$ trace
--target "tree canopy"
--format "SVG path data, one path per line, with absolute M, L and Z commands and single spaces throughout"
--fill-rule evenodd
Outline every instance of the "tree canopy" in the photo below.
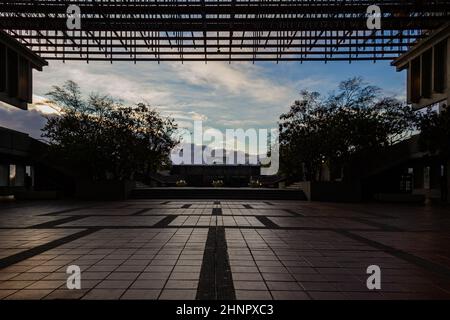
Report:
M 68 81 L 62 86 L 54 86 L 48 95 L 53 103 L 60 107 L 61 111 L 58 115 L 47 116 L 47 122 L 43 130 L 43 136 L 49 141 L 51 150 L 66 166 L 76 169 L 79 173 L 84 173 L 84 178 L 99 180 L 121 180 L 132 179 L 136 173 L 148 173 L 169 163 L 169 154 L 172 148 L 178 143 L 174 137 L 177 127 L 173 119 L 164 117 L 156 110 L 143 103 L 131 106 L 125 106 L 119 101 L 107 95 L 93 93 L 84 98 L 79 87 L 75 82 Z
M 415 115 L 412 108 L 394 98 L 382 95 L 379 88 L 366 84 L 361 78 L 357 77 L 341 82 L 336 91 L 324 98 L 318 92 L 302 91 L 300 99 L 295 101 L 288 112 L 280 116 L 280 150 L 282 167 L 287 174 L 313 181 L 319 179 L 321 170 L 325 165 L 338 177 L 354 157 L 372 153 L 392 145 L 408 136 L 414 127 L 415 121 Z

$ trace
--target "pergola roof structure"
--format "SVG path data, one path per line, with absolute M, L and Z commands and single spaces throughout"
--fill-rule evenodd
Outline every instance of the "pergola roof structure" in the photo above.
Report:
M 416 41 L 422 38 L 430 31 L 438 28 L 450 20 L 450 0 L 418 1 L 317 0 L 153 0 L 87 0 L 83 1 L 59 0 L 18 0 L 6 1 L 0 0 L 0 28 L 46 60 L 166 61 L 273 61 L 392 60 L 408 50 Z M 374 4 L 380 5 L 382 16 L 382 30 L 369 30 L 367 26 L 367 7 Z M 66 11 L 70 4 L 78 5 L 81 10 L 81 30 L 68 30 Z

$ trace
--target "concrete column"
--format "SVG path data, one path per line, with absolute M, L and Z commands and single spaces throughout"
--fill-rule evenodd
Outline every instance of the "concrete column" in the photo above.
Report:
M 419 56 L 411 61 L 410 64 L 411 80 L 410 84 L 411 88 L 410 87 L 411 93 L 411 102 L 416 103 L 420 102 L 421 92 L 421 57 Z
M 433 88 L 432 83 L 433 57 L 432 50 L 430 49 L 421 54 L 420 80 L 420 94 L 421 98 L 431 98 Z

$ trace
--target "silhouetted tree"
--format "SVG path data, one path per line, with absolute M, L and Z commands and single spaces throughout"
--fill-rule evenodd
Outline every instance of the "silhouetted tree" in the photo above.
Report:
M 118 101 L 107 95 L 92 94 L 84 100 L 78 85 L 72 81 L 68 81 L 62 86 L 54 86 L 48 94 L 52 101 L 61 108 L 60 114 L 47 116 L 47 122 L 43 130 L 43 137 L 48 139 L 52 151 L 68 166 L 74 168 L 79 172 L 84 172 L 87 178 L 94 179 L 110 179 L 121 180 L 132 179 L 136 173 L 148 173 L 168 163 L 170 150 L 178 143 L 173 137 L 177 127 L 173 119 L 161 116 L 157 111 L 142 103 L 135 106 L 125 106 Z
M 387 97 L 380 97 L 380 89 L 366 84 L 361 78 L 352 78 L 341 83 L 337 90 L 324 99 L 316 92 L 301 91 L 301 100 L 295 102 L 288 113 L 281 115 L 279 124 L 280 128 L 280 147 L 282 167 L 287 174 L 313 181 L 319 178 L 321 170 L 325 163 L 336 176 L 340 176 L 342 171 L 356 156 L 367 155 L 394 144 L 408 136 L 415 124 L 415 115 L 412 108 L 393 98 Z

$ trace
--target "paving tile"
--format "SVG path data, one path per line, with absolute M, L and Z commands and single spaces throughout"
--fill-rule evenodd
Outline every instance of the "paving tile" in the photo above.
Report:
M 21 204 L 20 210 L 10 207 L 1 210 L 0 222 L 0 259 L 28 250 L 78 232 L 83 226 L 103 226 L 103 229 L 28 258 L 2 269 L 0 273 L 0 299 L 195 299 L 200 278 L 205 279 L 201 274 L 208 229 L 188 227 L 198 225 L 206 226 L 213 225 L 224 226 L 231 275 L 237 299 L 365 299 L 450 299 L 450 282 L 434 268 L 423 268 L 407 256 L 418 257 L 427 261 L 430 266 L 434 264 L 450 268 L 450 221 L 444 208 L 425 206 L 410 206 L 383 204 L 348 204 L 271 200 L 271 205 L 258 201 L 222 201 L 216 204 L 211 200 L 185 201 L 130 200 L 116 203 L 96 203 L 94 207 L 63 213 L 57 216 L 38 216 L 42 214 L 60 211 L 74 206 L 49 201 L 36 204 Z M 369 292 L 365 286 L 367 265 L 378 264 L 382 269 L 382 290 Z M 68 290 L 65 286 L 67 265 L 80 265 L 82 290 Z M 72 227 L 33 228 L 32 226 L 68 217 L 85 216 L 68 224 Z M 151 227 L 169 215 L 179 216 L 172 226 L 161 228 Z M 265 227 L 255 217 L 264 217 L 285 228 L 273 229 Z M 373 246 L 373 242 L 404 252 L 401 256 Z M 211 216 L 212 208 L 221 208 L 223 216 Z M 131 214 L 146 210 L 136 217 Z M 392 226 L 404 231 L 398 233 Z M 384 226 L 391 226 L 389 232 Z
M 133 282 L 133 280 L 105 280 L 101 282 L 96 286 L 96 289 L 125 289 L 129 287 Z
M 135 280 L 139 275 L 139 273 L 135 272 L 113 272 L 105 279 L 108 280 Z
M 87 293 L 82 299 L 87 300 L 111 300 L 111 299 L 115 300 L 120 298 L 125 291 L 125 289 L 93 289 Z
M 325 282 L 303 282 L 303 281 L 299 283 L 306 291 L 339 291 L 338 288 L 335 283 Z
M 22 289 L 24 290 L 20 290 L 13 294 L 6 297 L 6 300 L 38 300 L 42 299 L 50 293 L 52 292 L 52 289 L 42 289 L 36 290 Z
M 11 279 L 16 278 L 16 280 L 36 280 L 34 279 L 29 279 L 17 278 L 21 275 L 19 273 L 7 272 L 1 272 L 0 275 L 0 281 L 3 281 Z
M 234 272 L 245 273 L 252 273 L 259 272 L 258 268 L 256 267 L 250 267 L 244 266 L 246 267 L 237 266 L 233 266 L 232 264 L 231 269 L 231 270 L 234 274 Z
M 124 300 L 157 300 L 159 295 L 160 295 L 161 290 L 156 290 L 136 289 L 129 289 L 122 295 L 121 299 Z
M 105 279 L 109 274 L 110 276 L 110 272 L 92 272 L 86 271 L 88 272 L 83 272 L 81 275 L 82 280 L 100 280 Z
M 274 300 L 311 300 L 311 299 L 307 294 L 306 292 L 300 291 L 271 291 Z
M 278 281 L 267 281 L 266 284 L 269 289 L 269 290 L 274 291 L 272 290 L 279 291 L 302 291 L 303 289 L 302 287 L 295 282 L 288 282 L 282 281 L 284 282 Z
M 343 293 L 337 292 L 308 292 L 309 295 L 315 300 L 347 300 L 347 298 Z
M 52 291 L 49 295 L 45 296 L 44 300 L 73 300 L 82 298 L 88 291 L 89 290 L 80 290 L 59 289 Z
M 18 291 L 16 290 L 0 290 L 0 299 L 3 299 L 11 295 L 16 292 Z
M 186 280 L 169 280 L 166 284 L 164 288 L 167 289 L 197 289 L 198 285 L 198 281 Z
M 173 269 L 173 266 L 155 266 L 151 265 L 153 266 L 149 266 L 144 269 L 143 272 L 157 272 L 155 273 L 170 271 Z
M 232 274 L 233 280 L 240 281 L 262 281 L 263 279 L 259 273 L 240 273 L 236 272 Z
M 293 276 L 289 274 L 277 273 L 263 273 L 261 274 L 265 281 L 295 281 L 294 277 Z
M 267 290 L 267 288 L 264 282 L 262 281 L 234 281 L 234 286 L 236 290 Z
M 151 280 L 137 280 L 132 284 L 130 288 L 133 289 L 161 289 L 165 286 L 166 280 L 163 280 L 153 279 Z
M 56 289 L 60 287 L 67 282 L 63 281 L 57 280 L 41 280 L 36 282 L 35 282 L 31 285 L 26 287 L 26 289 Z
M 236 290 L 236 298 L 239 300 L 272 300 L 272 296 L 270 295 L 269 291 L 262 291 L 244 290 Z
M 16 276 L 11 279 L 12 280 L 16 281 L 19 280 L 40 280 L 46 277 L 52 273 L 36 273 L 32 272 L 34 273 L 23 273 Z M 7 280 L 6 278 L 5 280 Z
M 8 280 L 6 281 L 0 282 L 0 290 L 11 289 L 23 289 L 34 283 L 34 281 L 24 281 L 20 280 L 16 281 L 12 280 Z
M 198 280 L 200 277 L 200 272 L 194 272 L 190 273 L 186 272 L 172 272 L 170 276 L 170 279 L 177 280 Z
M 178 290 L 167 289 L 163 290 L 159 299 L 164 300 L 194 300 L 196 296 L 196 290 Z
M 139 282 L 141 280 L 165 280 L 169 278 L 170 272 L 146 272 L 139 274 L 138 278 Z M 173 276 L 173 273 L 172 274 Z

